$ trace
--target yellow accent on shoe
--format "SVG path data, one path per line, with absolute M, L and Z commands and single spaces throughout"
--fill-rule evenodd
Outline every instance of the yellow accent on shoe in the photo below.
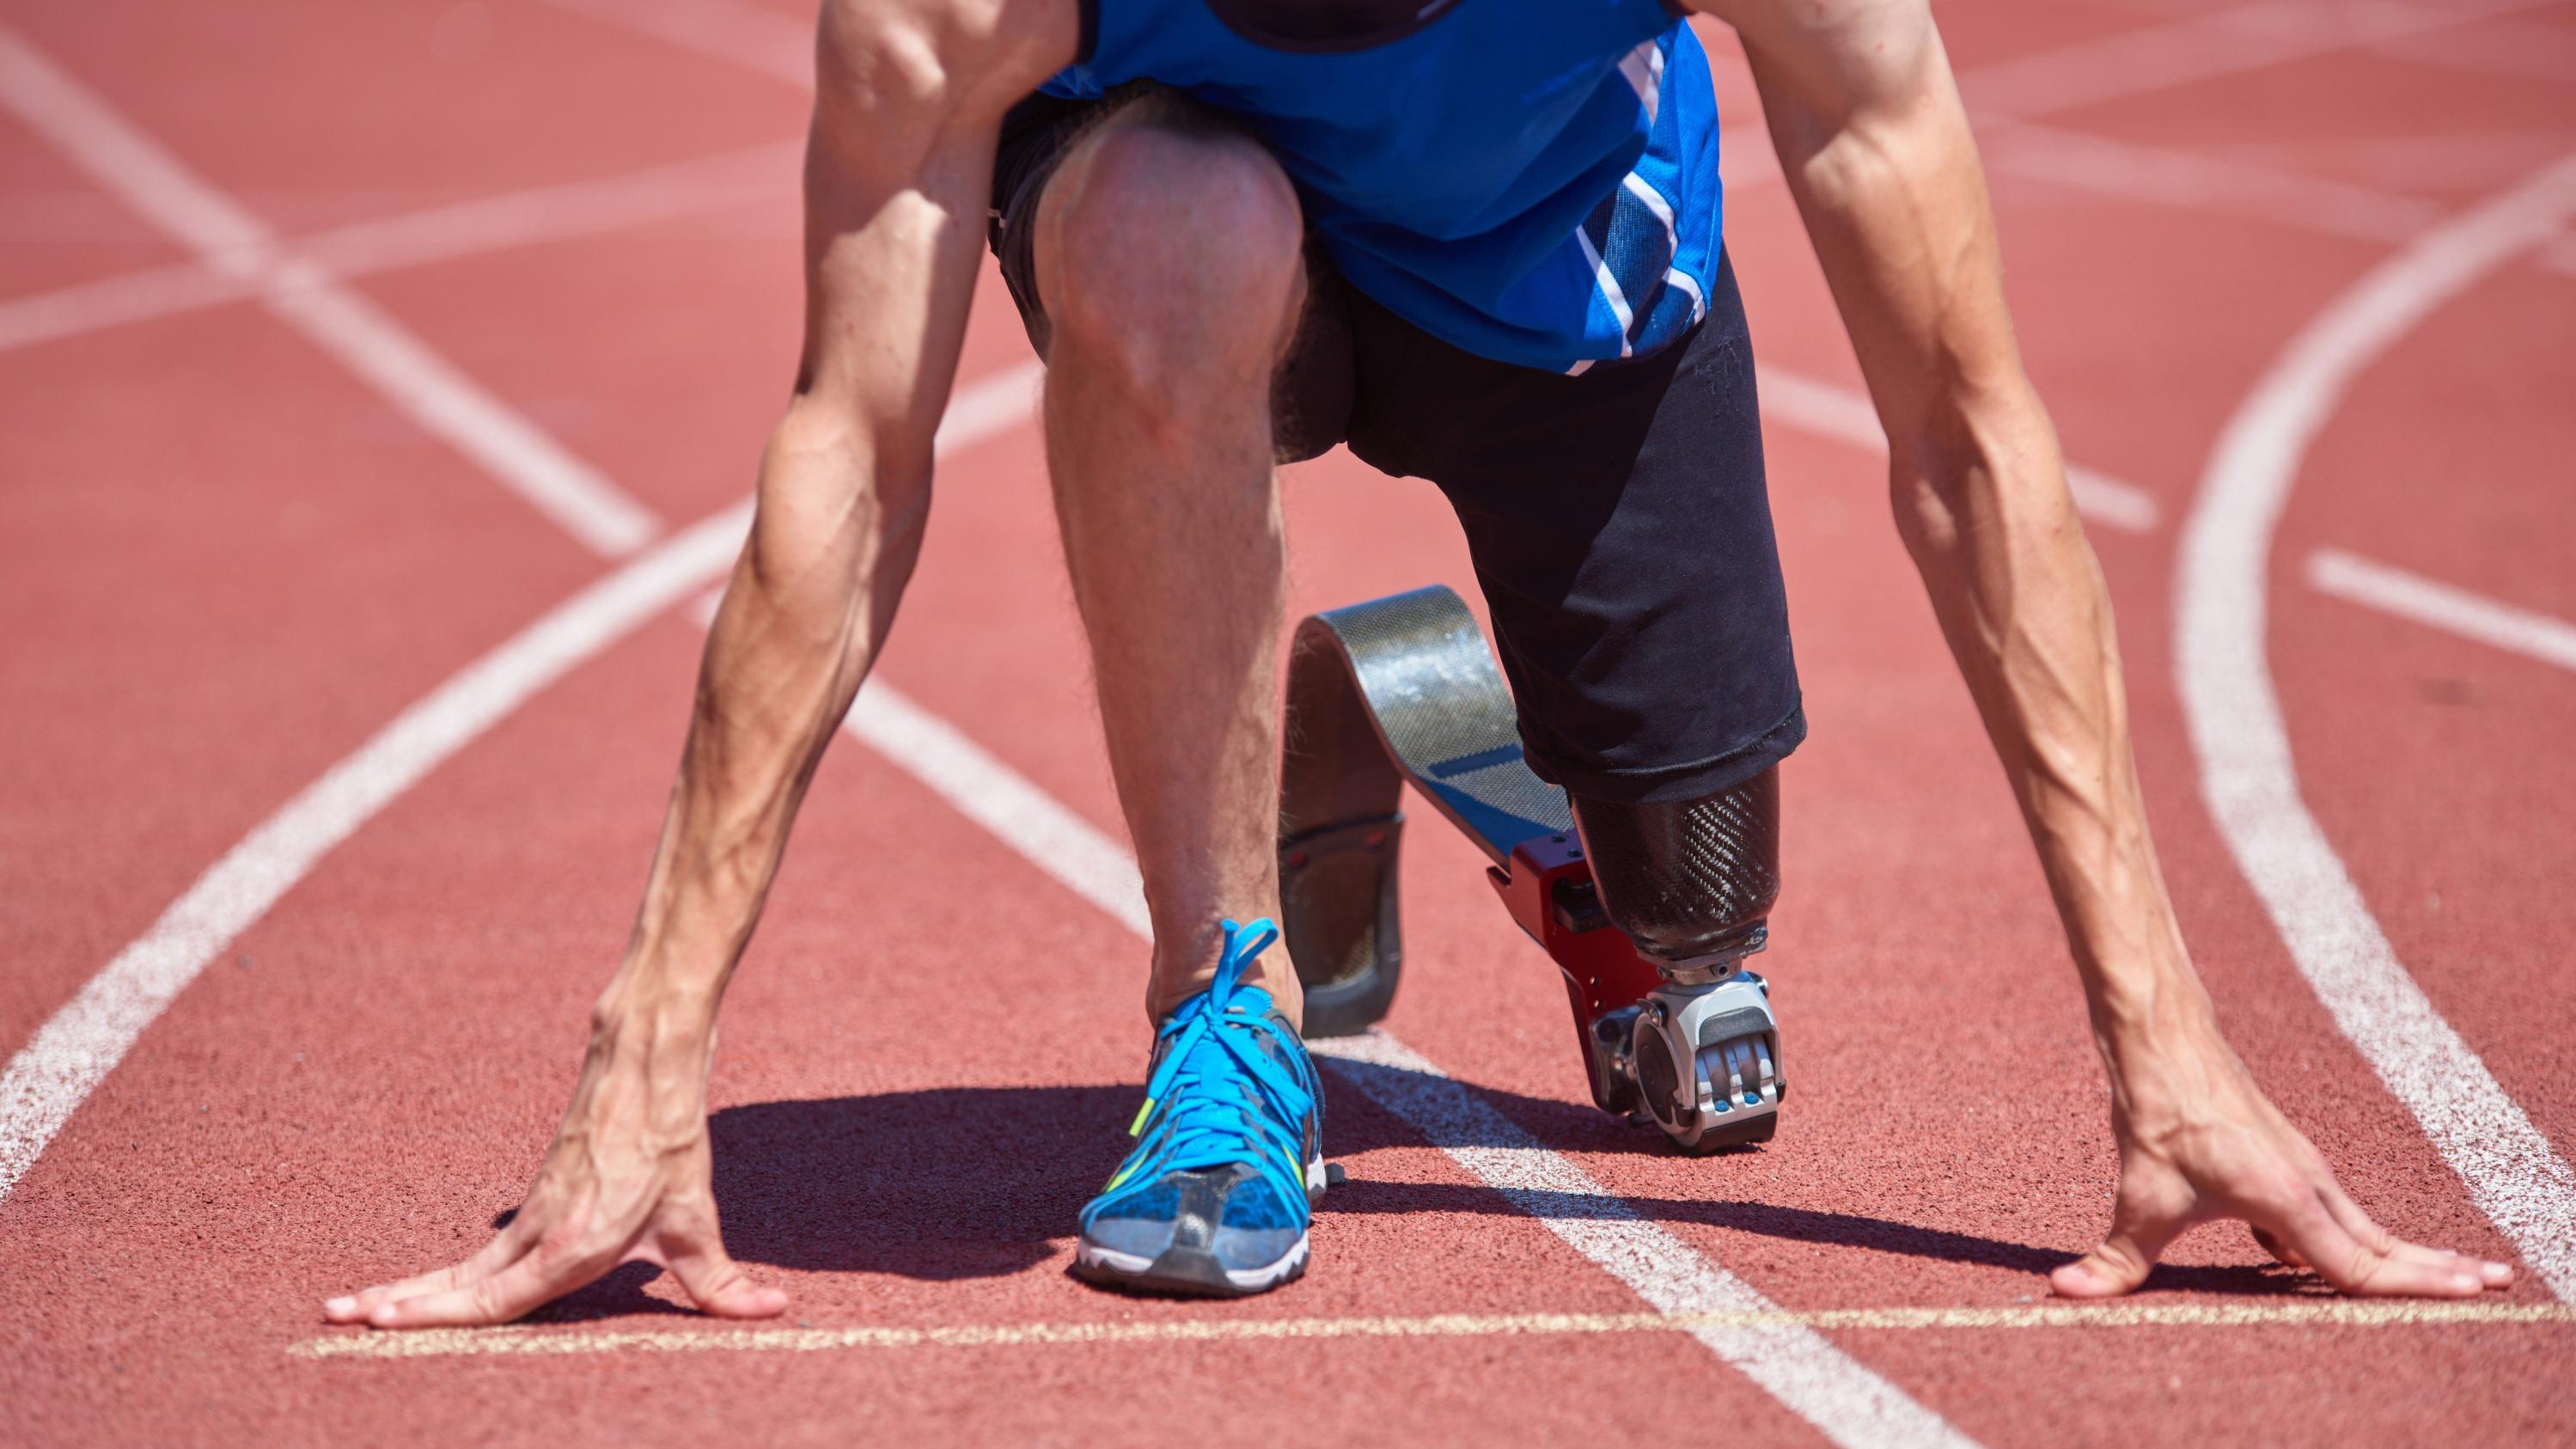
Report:
M 1143 1128 L 1156 1104 L 1154 1098 L 1146 1097 L 1130 1127 L 1131 1139 L 1140 1136 Z

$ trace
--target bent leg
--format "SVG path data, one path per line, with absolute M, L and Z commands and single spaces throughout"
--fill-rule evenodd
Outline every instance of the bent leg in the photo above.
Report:
M 1457 508 L 1491 613 L 1499 659 L 1512 684 L 1523 755 L 1533 772 L 1568 791 L 1602 910 L 1637 947 L 1636 959 L 1599 942 L 1557 937 L 1596 1102 L 1616 1114 L 1643 1109 L 1684 1152 L 1706 1152 L 1770 1139 L 1780 1102 L 1779 1034 L 1765 982 L 1741 963 L 1763 945 L 1777 886 L 1777 767 L 1804 735 L 1782 580 L 1767 505 L 1749 338 L 1730 269 L 1722 265 L 1708 287 L 1706 318 L 1687 339 L 1660 353 L 1567 376 L 1504 367 L 1417 338 L 1400 373 L 1361 391 L 1350 446 L 1363 459 L 1433 479 Z M 1354 334 L 1378 323 L 1355 301 Z
M 1284 606 L 1281 518 L 1273 469 L 1272 376 L 1294 337 L 1305 293 L 1300 210 L 1288 181 L 1260 146 L 1168 97 L 1151 96 L 1123 107 L 1070 145 L 1035 214 L 1036 285 L 1051 326 L 1044 411 L 1047 451 L 1072 587 L 1090 643 L 1112 770 L 1141 869 L 1156 940 L 1148 1010 L 1157 1020 L 1208 981 L 1220 950 L 1219 921 L 1277 914 L 1277 646 Z M 1284 951 L 1273 951 L 1248 975 L 1297 1020 L 1301 995 Z

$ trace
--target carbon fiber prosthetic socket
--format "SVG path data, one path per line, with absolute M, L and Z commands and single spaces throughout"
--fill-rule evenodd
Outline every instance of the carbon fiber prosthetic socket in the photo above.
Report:
M 1575 797 L 1574 808 L 1603 908 L 1645 955 L 1677 968 L 1714 967 L 1762 949 L 1767 913 L 1779 895 L 1778 841 L 1779 792 L 1776 766 L 1724 791 L 1683 802 L 1635 805 Z

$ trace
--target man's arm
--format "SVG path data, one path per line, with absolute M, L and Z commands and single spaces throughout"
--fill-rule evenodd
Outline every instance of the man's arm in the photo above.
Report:
M 2264 1098 L 2218 1031 L 2210 1001 L 2191 965 L 2155 860 L 2135 771 L 2109 599 L 2068 493 L 2056 435 L 2021 366 L 2002 289 L 1995 229 L 1980 163 L 1938 33 L 1923 0 L 1697 0 L 1740 32 L 1782 164 L 1851 337 L 1887 435 L 1895 516 L 2022 810 L 2067 934 L 2111 1083 L 2122 1174 L 2111 1235 L 2089 1255 L 2052 1275 L 2060 1293 L 2099 1297 L 2136 1288 L 2168 1241 L 2197 1220 L 2241 1217 L 2283 1261 L 2307 1263 L 2345 1292 L 2467 1296 L 2510 1280 L 2510 1268 L 2397 1241 L 2349 1200 L 2318 1152 Z
M 822 11 L 815 110 L 805 170 L 807 330 L 793 399 L 762 455 L 755 520 L 705 648 L 692 725 L 641 908 L 623 963 L 599 999 L 573 1102 L 522 1209 L 483 1250 L 461 1264 L 326 1303 L 331 1320 L 397 1327 L 506 1322 L 636 1259 L 668 1266 L 700 1309 L 726 1316 L 770 1316 L 785 1308 L 784 1293 L 752 1284 L 724 1252 L 713 1199 L 704 1096 L 719 1001 L 763 905 L 804 790 L 886 634 L 917 555 L 930 496 L 933 437 L 956 367 L 979 260 L 998 122 L 1006 107 L 1074 55 L 1075 0 L 830 0 Z

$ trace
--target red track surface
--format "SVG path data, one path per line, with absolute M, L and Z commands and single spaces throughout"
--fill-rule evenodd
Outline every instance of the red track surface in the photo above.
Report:
M 12 1442 L 848 1441 L 1323 1442 L 1812 1441 L 1816 1429 L 1684 1337 L 1629 1333 L 417 1358 L 299 1358 L 323 1294 L 461 1255 L 516 1198 L 561 1106 L 587 1005 L 621 945 L 681 730 L 698 628 L 676 607 L 530 700 L 362 827 L 203 971 L 0 1201 L 0 1438 Z M 1553 973 L 1492 905 L 1466 846 L 1427 825 L 1409 841 L 1409 979 L 1390 1028 L 1630 1204 L 1788 1309 L 2018 1305 L 2103 1226 L 2112 1174 L 2100 1079 L 2038 874 L 1890 527 L 1873 454 L 1775 425 L 1773 486 L 1815 736 L 1791 770 L 1786 901 L 1769 961 L 1801 1065 L 1788 1130 L 1761 1154 L 1684 1162 L 1583 1108 Z M 423 694 L 609 568 L 255 305 L 237 302 L 0 351 L 1 1048 L 20 1046 L 246 832 Z M 1351 1174 L 1317 1218 L 1315 1274 L 1267 1300 L 1210 1308 L 1103 1297 L 1066 1277 L 1073 1212 L 1116 1157 L 1140 1059 L 1141 944 L 881 757 L 845 741 L 828 762 L 729 1014 L 717 1084 L 720 1191 L 732 1248 L 816 1327 L 1144 1323 L 1639 1311 L 1638 1299 L 1395 1117 L 1336 1083 L 1328 1146 Z M 2558 3 L 2238 69 L 2222 62 L 2138 92 L 2069 72 L 2087 102 L 2023 120 L 2377 194 L 2386 228 L 2138 194 L 2116 167 L 2077 183 L 2033 179 L 1997 133 L 1996 188 L 2025 348 L 2074 456 L 2155 496 L 2158 527 L 2095 534 L 2119 607 L 2149 799 L 2190 933 L 2238 1046 L 2371 1210 L 2417 1238 L 2504 1256 L 2513 1249 L 2319 1003 L 2210 824 L 2172 679 L 2176 534 L 2219 430 L 2292 334 L 2419 226 L 2576 149 L 2576 5 Z M 2408 969 L 2563 1158 L 2576 1152 L 2576 909 L 2563 886 L 2576 849 L 2576 673 L 2313 592 L 2304 561 L 2332 546 L 2560 619 L 2574 619 L 2576 246 L 2498 267 L 2366 369 L 2309 455 L 2273 553 L 2271 659 L 2307 799 Z M 544 4 L 95 1 L 12 13 L 6 25 L 286 236 L 794 138 L 804 98 L 775 76 Z M 792 175 L 764 202 L 373 274 L 352 285 L 672 526 L 737 498 L 787 376 L 796 319 Z M 2576 1322 L 1826 1329 L 1838 1347 L 1985 1443 L 2565 1441 L 2576 1434 Z M 1021 427 L 954 457 L 885 678 L 1103 829 L 1117 829 L 1031 431 Z M 1290 485 L 1299 610 L 1467 574 L 1437 497 L 1334 456 Z M 0 300 L 188 259 L 29 129 L 0 119 Z M 1850 385 L 1854 371 L 1784 192 L 1752 180 L 1730 194 L 1729 230 L 1765 362 Z M 2173 25 L 2190 5 L 2018 0 L 1947 17 L 1974 108 L 1996 66 Z M 2279 1304 L 2308 1290 L 2231 1229 L 2187 1237 L 2143 1296 L 2155 1304 Z M 678 1315 L 668 1289 L 629 1269 L 543 1316 L 541 1332 L 723 1329 Z M 1025 350 L 996 287 L 977 312 L 969 378 L 1019 365 Z M 951 1025 L 999 994 L 1033 1029 L 996 1054 Z M 2351 17 L 2332 5 L 2266 10 L 2321 38 Z M 1728 134 L 1741 157 L 1761 134 L 1741 103 Z

